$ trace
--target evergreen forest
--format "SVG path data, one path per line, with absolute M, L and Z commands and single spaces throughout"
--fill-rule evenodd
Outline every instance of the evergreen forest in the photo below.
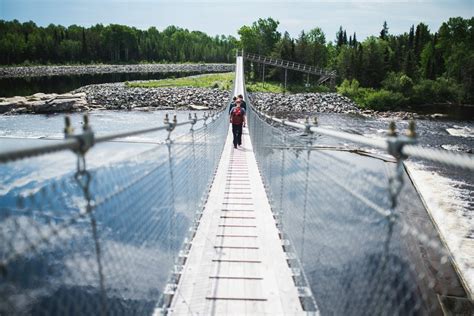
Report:
M 169 26 L 161 32 L 152 26 L 147 30 L 140 30 L 136 28 L 122 25 L 113 24 L 105 26 L 100 24 L 87 28 L 75 25 L 67 27 L 51 24 L 46 27 L 39 27 L 33 21 L 22 23 L 16 20 L 10 21 L 0 20 L 0 64 L 7 65 L 21 64 L 25 65 L 34 64 L 66 64 L 99 63 L 175 62 L 235 62 L 234 48 L 237 42 L 234 37 L 219 36 L 211 37 L 200 31 L 191 31 L 174 26 Z
M 191 31 L 174 26 L 170 26 L 160 32 L 154 27 L 144 30 L 117 24 L 106 25 L 99 24 L 87 28 L 75 25 L 67 27 L 52 24 L 46 27 L 37 26 L 34 22 L 0 21 L 0 65 L 120 63 L 163 62 L 215 62 L 234 63 L 236 48 L 242 48 L 247 52 L 338 70 L 337 91 L 354 99 L 362 106 L 374 109 L 394 109 L 409 105 L 443 103 L 460 104 L 474 104 L 474 17 L 469 19 L 454 17 L 443 23 L 438 30 L 432 30 L 424 23 L 413 25 L 404 34 L 391 34 L 387 21 L 380 28 L 380 32 L 360 41 L 356 32 L 348 32 L 341 26 L 333 38 L 326 35 L 320 27 L 302 32 L 294 39 L 289 33 L 279 31 L 279 22 L 271 18 L 260 19 L 251 25 L 242 26 L 238 31 L 239 40 L 232 36 L 210 36 L 200 31 Z M 285 72 L 279 69 L 267 70 L 266 80 L 281 82 Z M 296 84 L 305 82 L 306 75 L 290 71 L 288 81 Z M 261 66 L 257 64 L 251 67 L 250 78 L 261 78 Z
M 374 109 L 393 109 L 411 105 L 445 103 L 460 104 L 465 103 L 474 104 L 474 18 L 467 19 L 456 17 L 444 22 L 439 29 L 433 32 L 424 22 L 412 26 L 403 34 L 391 34 L 387 22 L 381 25 L 380 33 L 359 41 L 356 32 L 350 34 L 341 26 L 333 40 L 327 38 L 325 33 L 319 28 L 301 32 L 297 38 L 292 38 L 287 31 L 282 34 L 278 30 L 279 22 L 271 18 L 260 19 L 249 26 L 239 28 L 240 44 L 246 51 L 266 56 L 337 70 L 338 76 L 338 92 L 355 99 L 359 105 Z M 288 75 L 293 82 L 304 82 L 306 75 L 289 71 Z M 281 81 L 284 75 L 284 70 L 275 69 L 268 74 L 272 79 Z M 254 78 L 261 76 L 261 66 L 253 65 Z

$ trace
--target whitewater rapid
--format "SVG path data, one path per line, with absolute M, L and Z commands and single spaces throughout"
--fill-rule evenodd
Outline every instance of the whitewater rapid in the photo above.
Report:
M 469 200 L 472 200 L 473 185 L 468 183 L 462 183 L 444 176 L 435 171 L 431 171 L 425 166 L 415 162 L 407 161 L 405 165 L 408 172 L 425 205 L 427 210 L 438 230 L 441 238 L 446 245 L 453 257 L 456 268 L 461 272 L 460 277 L 471 297 L 474 291 L 474 216 L 469 216 Z

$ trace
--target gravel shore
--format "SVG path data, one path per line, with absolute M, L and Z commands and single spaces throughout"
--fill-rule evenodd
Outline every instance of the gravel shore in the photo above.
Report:
M 359 113 L 360 111 L 357 105 L 348 98 L 335 93 L 308 93 L 288 94 L 266 93 L 257 93 L 251 93 L 252 102 L 259 110 L 277 112 L 312 112 L 335 113 Z
M 305 93 L 291 94 L 263 93 L 257 92 L 251 94 L 252 104 L 262 111 L 268 111 L 276 113 L 280 113 L 291 114 L 297 116 L 302 114 L 306 115 L 310 113 L 334 113 L 357 114 L 369 117 L 383 118 L 399 120 L 430 118 L 436 118 L 432 115 L 429 117 L 405 111 L 385 111 L 383 112 L 371 110 L 360 109 L 357 104 L 348 98 L 337 93 Z
M 123 83 L 113 83 L 111 84 L 103 84 L 84 86 L 72 92 L 75 93 L 85 93 L 87 102 L 91 108 L 112 109 L 139 109 L 143 110 L 150 109 L 195 109 L 200 110 L 217 109 L 227 104 L 230 96 L 229 92 L 217 89 L 203 88 L 170 87 L 162 88 L 134 88 L 128 87 Z
M 98 74 L 117 73 L 150 73 L 183 72 L 200 72 L 204 73 L 215 72 L 230 72 L 235 70 L 235 64 L 133 64 L 131 65 L 88 65 L 66 66 L 36 66 L 14 67 L 0 67 L 0 78 L 31 77 L 51 76 L 70 75 Z

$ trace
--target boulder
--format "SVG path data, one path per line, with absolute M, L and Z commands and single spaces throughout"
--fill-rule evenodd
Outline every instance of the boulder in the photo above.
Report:
M 4 98 L 2 102 L 0 102 L 0 112 L 1 114 L 9 112 L 17 107 L 21 106 L 22 108 L 29 101 L 24 97 L 15 96 L 15 97 L 8 98 Z
M 68 99 L 81 98 L 85 98 L 86 96 L 86 94 L 84 93 L 68 93 L 64 94 L 58 95 L 54 98 L 57 99 Z
M 11 111 L 12 109 L 16 107 L 16 103 L 15 102 L 3 101 L 5 102 L 0 102 L 0 114 L 6 113 Z
M 193 104 L 189 105 L 189 108 L 192 110 L 208 110 L 209 108 L 208 106 L 196 105 Z
M 7 98 L 3 101 L 5 102 L 9 102 L 19 104 L 19 103 L 23 104 L 23 103 L 27 102 L 27 98 L 22 96 L 14 96 L 16 97 Z
M 55 98 L 58 95 L 54 93 L 50 94 L 40 93 L 36 93 L 31 96 L 31 97 L 37 100 L 47 100 Z
M 28 109 L 25 107 L 15 107 L 17 108 L 13 108 L 8 114 L 24 114 L 29 113 L 29 109 Z
M 74 109 L 78 109 L 81 105 L 77 105 L 78 100 L 76 99 L 54 99 L 47 102 L 33 106 L 33 111 L 36 113 L 41 113 L 41 114 L 45 113 L 66 112 L 70 112 Z

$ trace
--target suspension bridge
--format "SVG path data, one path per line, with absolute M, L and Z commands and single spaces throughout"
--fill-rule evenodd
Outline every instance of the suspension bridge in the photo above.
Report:
M 237 56 L 233 95 L 242 94 L 249 104 L 248 127 L 244 129 L 242 147 L 233 149 L 226 107 L 199 118 L 191 116 L 182 122 L 166 116 L 163 126 L 107 135 L 96 135 L 86 116 L 80 134 L 73 134 L 70 121 L 66 119 L 65 140 L 0 153 L 0 161 L 6 174 L 16 172 L 43 157 L 71 151 L 76 159 L 75 170 L 46 182 L 40 187 L 18 185 L 0 197 L 0 269 L 0 314 L 99 314 L 246 315 L 260 314 L 283 315 L 347 315 L 471 313 L 473 286 L 465 273 L 466 263 L 459 262 L 453 254 L 461 248 L 454 248 L 441 236 L 404 169 L 404 162 L 408 157 L 427 160 L 469 172 L 474 171 L 474 159 L 468 155 L 421 147 L 416 142 L 414 126 L 410 127 L 407 135 L 398 135 L 392 125 L 386 139 L 375 139 L 321 127 L 309 119 L 301 123 L 275 117 L 253 108 L 245 90 L 243 56 Z M 141 134 L 167 132 L 166 139 L 115 164 L 92 166 L 87 163 L 101 143 Z M 191 130 L 175 138 L 175 130 L 188 126 Z M 371 148 L 390 155 L 385 157 L 363 148 Z M 366 155 L 354 155 L 356 143 Z

